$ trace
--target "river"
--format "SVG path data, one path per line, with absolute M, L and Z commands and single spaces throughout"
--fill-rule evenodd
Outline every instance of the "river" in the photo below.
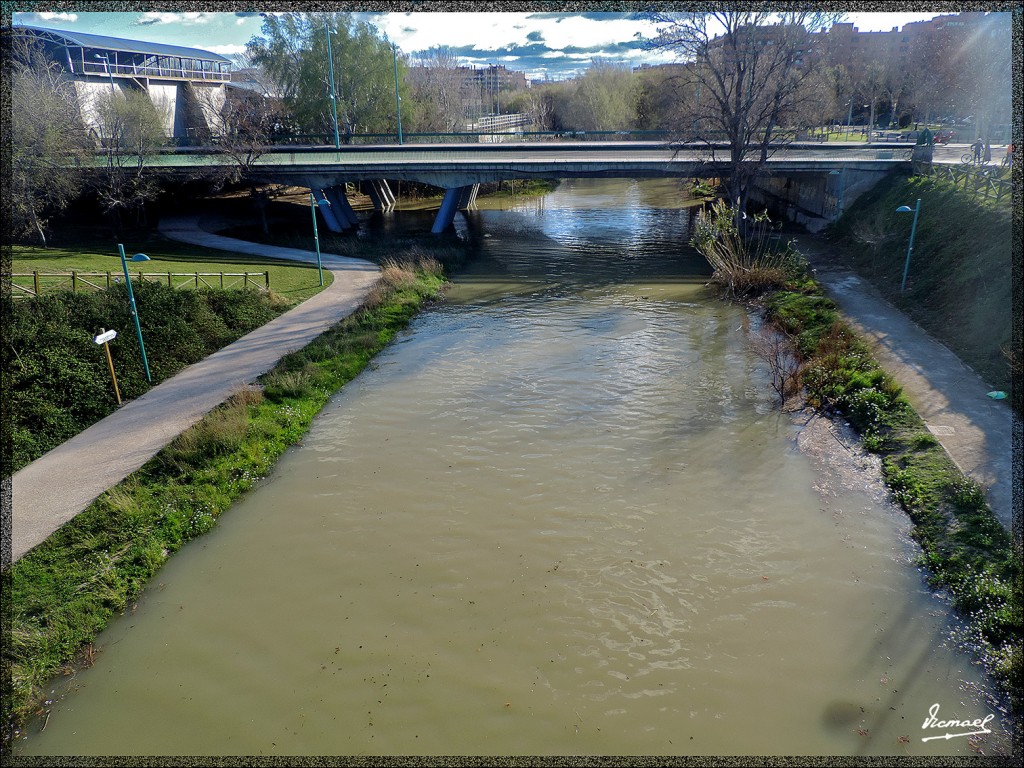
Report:
M 476 258 L 456 279 L 445 302 L 423 313 L 363 374 L 332 398 L 305 439 L 209 533 L 174 556 L 132 608 L 99 637 L 95 666 L 54 683 L 52 713 L 15 743 L 16 754 L 219 755 L 736 755 L 976 754 L 1006 747 L 984 676 L 949 641 L 951 614 L 915 568 L 908 523 L 839 427 L 772 409 L 767 370 L 748 343 L 758 321 L 743 309 L 717 300 L 705 285 L 708 266 L 686 246 L 692 217 L 670 181 L 581 180 L 563 183 L 553 194 L 458 218 L 460 230 L 480 244 Z M 988 737 L 930 738 L 962 730 L 921 727 L 936 704 L 939 719 L 971 720 L 993 714 Z M 800 440 L 814 428 L 828 446 Z

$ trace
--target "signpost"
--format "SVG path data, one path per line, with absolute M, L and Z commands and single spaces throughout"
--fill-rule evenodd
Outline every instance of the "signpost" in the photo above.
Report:
M 109 341 L 113 340 L 117 334 L 116 330 L 105 331 L 101 327 L 101 333 L 94 338 L 94 343 L 103 345 L 105 350 L 109 368 L 112 378 L 118 405 L 120 407 L 122 403 L 112 362 L 112 358 L 109 348 Z

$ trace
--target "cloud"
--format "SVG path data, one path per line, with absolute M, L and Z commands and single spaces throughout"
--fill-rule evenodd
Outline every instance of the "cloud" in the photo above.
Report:
M 220 15 L 212 12 L 144 12 L 133 24 L 139 26 L 179 23 L 184 24 L 205 24 L 216 19 Z
M 209 45 L 203 46 L 203 50 L 222 55 L 229 56 L 241 54 L 246 51 L 246 46 L 237 44 L 227 44 L 223 45 Z
M 36 14 L 41 20 L 48 21 L 61 21 L 74 22 L 78 20 L 78 15 L 74 13 L 52 12 L 39 12 Z

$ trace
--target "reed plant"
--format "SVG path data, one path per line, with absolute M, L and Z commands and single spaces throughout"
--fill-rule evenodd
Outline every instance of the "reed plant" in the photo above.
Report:
M 786 286 L 799 270 L 795 270 L 798 260 L 789 243 L 780 246 L 780 239 L 767 215 L 761 213 L 749 218 L 745 212 L 738 213 L 723 200 L 719 199 L 698 214 L 691 245 L 705 257 L 713 269 L 712 282 L 721 286 L 729 297 L 739 299 L 757 296 L 769 290 Z

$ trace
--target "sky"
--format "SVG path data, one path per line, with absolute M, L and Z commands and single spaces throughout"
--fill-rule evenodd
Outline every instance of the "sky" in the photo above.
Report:
M 673 59 L 667 54 L 659 54 L 644 47 L 642 38 L 654 36 L 654 25 L 632 13 L 508 12 L 495 13 L 422 11 L 410 13 L 354 13 L 355 18 L 371 22 L 401 51 L 412 56 L 436 46 L 449 46 L 465 66 L 483 67 L 494 63 L 525 73 L 530 80 L 563 79 L 581 73 L 596 59 L 629 66 L 664 63 Z M 262 20 L 258 12 L 49 12 L 13 13 L 14 23 L 194 47 L 229 56 L 243 51 L 249 39 L 259 34 Z M 933 18 L 938 13 L 882 13 L 854 12 L 846 15 L 861 31 L 887 31 L 910 22 Z

